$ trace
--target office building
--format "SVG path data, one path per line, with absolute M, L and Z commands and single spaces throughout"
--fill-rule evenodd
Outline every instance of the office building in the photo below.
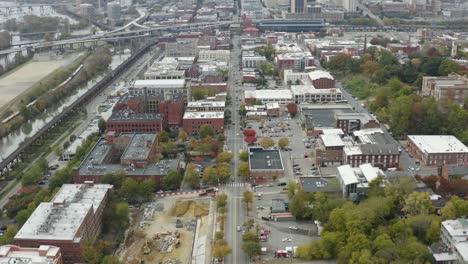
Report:
M 13 245 L 5 245 L 0 247 L 0 263 L 11 264 L 63 264 L 61 252 L 59 247 L 53 246 L 48 246 L 42 245 L 37 248 L 20 247 Z
M 216 111 L 209 112 L 186 111 L 183 117 L 183 129 L 186 133 L 191 134 L 198 134 L 200 129 L 203 125 L 207 125 L 211 126 L 216 133 L 222 133 L 224 130 L 224 112 Z
M 455 165 L 466 166 L 468 163 L 468 147 L 455 137 L 451 135 L 409 135 L 407 142 L 408 152 L 417 160 L 421 161 L 421 164 L 428 165 L 440 166 L 445 164 L 450 165 Z

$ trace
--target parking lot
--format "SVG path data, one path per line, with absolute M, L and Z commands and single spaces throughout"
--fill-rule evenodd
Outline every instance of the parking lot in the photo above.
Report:
M 309 139 L 309 144 L 307 148 L 304 141 L 306 136 L 297 117 L 290 119 L 287 114 L 283 109 L 281 117 L 273 118 L 264 122 L 252 120 L 248 122 L 257 133 L 258 143 L 262 137 L 270 137 L 277 143 L 280 138 L 285 137 L 289 139 L 289 150 L 281 150 L 282 159 L 285 169 L 285 178 L 278 180 L 286 182 L 291 180 L 295 180 L 300 176 L 318 176 L 318 174 L 314 175 L 312 169 L 316 159 L 311 154 L 314 149 L 314 145 L 313 138 Z M 293 168 L 294 164 L 299 165 L 300 170 L 296 170 Z
M 272 199 L 282 199 L 286 202 L 289 202 L 286 193 L 280 193 L 280 190 L 286 186 L 275 186 L 273 187 L 267 187 L 257 188 L 254 206 L 256 221 L 263 228 L 270 231 L 269 237 L 266 242 L 261 242 L 262 247 L 266 247 L 268 253 L 263 259 L 267 260 L 274 258 L 274 253 L 278 250 L 285 250 L 285 247 L 291 247 L 300 246 L 309 243 L 313 240 L 318 240 L 317 231 L 316 226 L 309 221 L 287 221 L 283 222 L 267 221 L 261 218 L 270 216 L 270 210 L 272 203 Z M 260 200 L 257 196 L 258 192 L 262 194 Z

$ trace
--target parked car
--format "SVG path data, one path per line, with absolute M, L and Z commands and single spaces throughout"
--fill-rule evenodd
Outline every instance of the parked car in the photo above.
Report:
M 276 185 L 280 186 L 285 186 L 288 184 L 285 182 L 281 182 Z
M 241 231 L 241 227 L 239 226 L 237 226 L 237 232 L 240 232 Z
M 289 226 L 290 231 L 291 230 L 293 230 L 297 231 L 298 229 L 298 227 L 296 226 Z

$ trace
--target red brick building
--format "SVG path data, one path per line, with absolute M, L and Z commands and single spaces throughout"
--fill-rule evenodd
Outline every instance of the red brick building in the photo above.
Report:
M 316 89 L 323 89 L 336 88 L 336 82 L 333 76 L 328 72 L 320 70 L 316 70 L 309 73 L 309 78 L 313 85 Z
M 259 29 L 258 29 L 255 27 L 247 27 L 243 29 L 243 34 L 246 34 L 251 36 L 252 37 L 259 37 L 260 33 Z
M 167 123 L 163 116 L 164 115 L 152 113 L 136 113 L 130 110 L 121 110 L 123 111 L 114 112 L 111 116 L 107 121 L 106 126 L 107 131 L 113 131 L 118 134 L 126 132 L 151 132 L 155 133 L 160 132 L 166 127 Z
M 5 245 L 0 247 L 0 259 L 1 263 L 15 263 L 19 264 L 23 263 L 27 264 L 29 263 L 46 264 L 63 264 L 62 255 L 59 247 L 42 245 L 37 248 L 20 247 L 13 245 Z M 22 262 L 24 260 L 29 262 Z
M 224 130 L 224 112 L 185 112 L 183 119 L 183 129 L 186 133 L 191 134 L 198 134 L 200 127 L 204 125 L 210 125 L 216 133 L 222 133 Z
M 29 247 L 35 245 L 49 245 L 59 247 L 62 253 L 62 257 L 65 264 L 78 263 L 82 262 L 81 254 L 84 243 L 98 236 L 101 231 L 102 225 L 102 217 L 107 200 L 109 191 L 113 185 L 103 184 L 64 184 L 54 197 L 51 202 L 45 202 L 40 204 L 18 232 L 14 239 L 16 244 L 22 247 Z
M 412 135 L 408 137 L 407 143 L 408 151 L 416 160 L 420 160 L 421 164 L 432 166 L 450 165 L 467 166 L 468 162 L 468 148 L 462 142 L 452 135 Z
M 351 134 L 355 131 L 363 129 L 374 128 L 380 128 L 380 123 L 369 115 L 364 113 L 336 113 L 335 116 L 336 124 L 336 128 L 340 129 L 347 134 Z

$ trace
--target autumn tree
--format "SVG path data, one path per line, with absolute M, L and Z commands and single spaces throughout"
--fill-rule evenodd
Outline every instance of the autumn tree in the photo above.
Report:
M 239 176 L 245 177 L 249 177 L 250 176 L 250 172 L 249 163 L 247 162 L 241 162 L 239 165 L 238 172 Z
M 230 162 L 233 156 L 231 152 L 220 152 L 217 156 L 217 162 Z
M 243 133 L 244 133 L 244 140 L 248 145 L 255 143 L 257 140 L 256 135 L 256 131 L 253 129 L 245 129 Z
M 209 124 L 205 124 L 201 126 L 199 132 L 200 138 L 205 139 L 209 137 L 213 137 L 215 132 L 212 127 L 213 126 L 207 125 Z
M 289 139 L 285 137 L 283 137 L 279 139 L 278 142 L 278 146 L 283 149 L 287 147 L 288 147 L 289 143 Z
M 217 172 L 218 178 L 220 182 L 224 183 L 228 180 L 231 175 L 231 166 L 226 162 L 222 162 L 218 164 L 217 168 Z
M 217 184 L 218 182 L 217 172 L 216 171 L 212 166 L 209 166 L 205 168 L 203 175 L 203 183 L 208 184 Z
M 265 149 L 273 147 L 275 144 L 274 140 L 269 137 L 265 137 L 261 139 L 259 143 L 261 147 L 262 146 Z
M 253 192 L 249 190 L 247 190 L 243 192 L 243 201 L 244 201 L 246 205 L 247 211 L 250 211 L 250 205 L 253 201 Z
M 225 240 L 217 240 L 214 246 L 213 247 L 213 256 L 217 258 L 223 258 L 232 252 L 232 250 Z
M 179 133 L 178 138 L 183 141 L 184 141 L 186 140 L 188 135 L 187 134 L 185 131 L 181 130 Z
M 402 210 L 407 213 L 411 215 L 423 214 L 427 215 L 433 212 L 434 211 L 434 207 L 432 204 L 429 193 L 427 192 L 412 192 L 405 200 L 405 204 Z
M 249 157 L 249 154 L 247 150 L 242 150 L 240 154 L 239 155 L 239 159 L 242 161 L 247 162 Z

